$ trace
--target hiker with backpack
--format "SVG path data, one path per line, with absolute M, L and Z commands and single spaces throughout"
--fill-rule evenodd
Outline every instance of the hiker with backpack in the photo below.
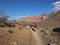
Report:
M 33 31 L 36 31 L 37 25 L 35 22 L 29 25 L 30 27 Z

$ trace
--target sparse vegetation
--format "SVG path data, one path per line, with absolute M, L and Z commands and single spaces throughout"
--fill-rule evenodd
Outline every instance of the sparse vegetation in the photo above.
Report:
M 11 27 L 15 27 L 15 25 L 14 21 L 12 21 L 8 20 L 9 15 L 8 17 L 5 12 L 0 10 L 0 27 L 5 27 L 6 26 Z
M 0 23 L 4 23 L 8 20 L 8 16 L 7 15 L 4 11 L 0 10 Z
M 44 27 L 44 30 L 50 30 L 46 27 Z
M 14 24 L 10 22 L 11 23 L 4 23 L 6 26 L 11 27 L 15 27 L 15 24 Z
M 0 10 L 0 27 L 5 27 L 5 23 L 8 21 L 8 17 L 5 12 Z
M 9 33 L 13 33 L 14 31 L 13 32 L 10 28 L 8 31 Z
M 20 22 L 19 25 L 24 26 L 30 25 L 29 24 L 29 22 L 27 22 L 23 21 L 25 22 Z

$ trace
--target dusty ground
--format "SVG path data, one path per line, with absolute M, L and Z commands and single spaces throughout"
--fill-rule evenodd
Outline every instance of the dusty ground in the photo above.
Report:
M 0 27 L 0 45 L 31 45 L 30 41 L 31 39 L 31 35 L 29 30 L 25 28 L 18 26 L 12 28 L 6 27 Z M 8 32 L 8 30 L 12 30 L 14 32 L 12 33 Z
M 38 32 L 38 28 L 36 32 L 32 31 L 28 26 L 24 27 L 22 26 L 16 25 L 16 27 L 0 27 L 0 45 L 45 45 L 44 41 L 43 41 L 42 37 L 39 37 Z M 13 33 L 9 32 L 9 30 L 13 31 Z M 40 35 L 41 35 L 41 34 L 40 33 Z
M 17 27 L 0 27 L 0 45 L 49 45 L 47 44 L 51 42 L 49 42 L 50 37 L 49 36 L 51 35 L 47 36 L 46 35 L 46 34 L 41 32 L 41 28 L 40 27 L 36 29 L 36 32 L 32 31 L 29 27 L 30 26 L 25 26 L 25 27 L 17 25 L 15 26 Z M 12 33 L 10 32 L 9 31 L 9 30 L 14 31 Z M 49 37 L 47 38 L 44 37 Z M 48 33 L 49 33 L 49 32 L 48 31 Z M 48 38 L 49 38 L 49 39 L 48 40 Z

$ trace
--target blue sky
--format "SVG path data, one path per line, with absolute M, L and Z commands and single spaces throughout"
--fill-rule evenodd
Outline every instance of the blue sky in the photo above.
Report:
M 36 15 L 35 16 L 39 15 L 43 13 L 47 13 L 47 14 L 51 12 L 51 10 L 55 7 L 51 4 L 54 2 L 59 1 L 57 0 L 0 0 L 0 10 L 4 10 L 7 14 L 9 17 L 10 15 L 10 19 L 18 19 L 20 17 L 32 15 Z

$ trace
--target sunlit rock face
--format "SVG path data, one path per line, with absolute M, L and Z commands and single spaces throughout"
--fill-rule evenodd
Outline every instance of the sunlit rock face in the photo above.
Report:
M 48 15 L 46 14 L 42 14 L 38 16 L 30 16 L 22 18 L 20 18 L 20 21 L 24 21 L 31 22 L 38 22 L 42 20 L 44 20 L 48 18 Z

